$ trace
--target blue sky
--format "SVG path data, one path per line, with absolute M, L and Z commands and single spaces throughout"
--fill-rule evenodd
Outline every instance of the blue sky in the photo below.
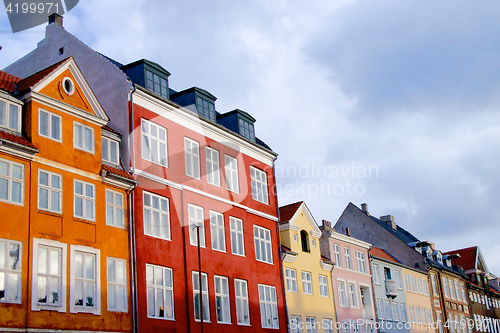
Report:
M 371 214 L 377 216 L 392 214 L 396 222 L 420 239 L 433 241 L 443 252 L 479 244 L 491 271 L 500 275 L 499 241 L 500 225 L 499 155 L 500 147 L 500 26 L 498 22 L 500 3 L 488 1 L 467 2 L 463 1 L 313 1 L 307 4 L 297 1 L 259 1 L 247 2 L 209 1 L 109 1 L 83 0 L 63 18 L 65 28 L 92 48 L 125 64 L 143 58 L 157 62 L 171 72 L 170 85 L 176 91 L 196 85 L 217 96 L 216 109 L 222 113 L 239 107 L 256 117 L 256 134 L 280 154 L 277 161 L 280 206 L 304 199 L 318 222 L 325 219 L 335 222 L 350 201 L 359 206 L 366 201 Z M 12 35 L 5 12 L 0 15 L 0 69 L 35 48 L 44 35 L 44 25 Z

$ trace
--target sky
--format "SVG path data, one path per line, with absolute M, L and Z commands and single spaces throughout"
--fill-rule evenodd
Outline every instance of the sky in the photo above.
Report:
M 174 91 L 198 86 L 217 96 L 216 109 L 221 113 L 240 108 L 256 118 L 255 134 L 277 152 L 276 173 L 279 205 L 304 200 L 318 223 L 325 219 L 335 223 L 348 203 L 367 203 L 369 212 L 374 216 L 393 215 L 396 223 L 420 239 L 432 241 L 442 252 L 479 245 L 491 272 L 500 276 L 500 185 L 500 46 L 500 2 L 492 1 L 353 0 L 287 1 L 233 1 L 83 0 L 64 17 L 64 27 L 88 46 L 122 63 L 127 63 L 144 58 L 159 63 L 171 73 L 169 84 Z M 33 49 L 44 36 L 45 25 L 13 34 L 6 13 L 0 11 L 0 69 L 5 67 Z

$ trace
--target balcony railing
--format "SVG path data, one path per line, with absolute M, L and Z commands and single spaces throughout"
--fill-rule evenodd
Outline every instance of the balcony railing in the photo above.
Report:
M 397 295 L 397 290 L 396 281 L 392 280 L 387 280 L 385 281 L 386 291 L 386 295 L 389 297 L 393 297 L 394 299 Z

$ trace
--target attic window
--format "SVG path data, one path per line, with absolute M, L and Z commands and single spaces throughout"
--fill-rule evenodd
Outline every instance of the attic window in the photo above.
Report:
M 62 86 L 64 91 L 69 95 L 73 95 L 74 91 L 74 86 L 73 82 L 69 77 L 65 77 L 62 81 Z
M 300 233 L 301 239 L 302 251 L 305 252 L 310 252 L 309 241 L 308 233 L 304 230 L 303 229 Z
M 254 142 L 255 142 L 254 125 L 251 123 L 240 118 L 239 121 L 239 133 L 244 137 Z
M 214 103 L 208 101 L 199 97 L 196 97 L 196 106 L 198 114 L 198 115 L 214 122 L 216 121 L 215 118 L 215 110 Z
M 152 92 L 156 93 L 156 94 L 162 96 L 160 97 L 168 98 L 168 84 L 167 79 L 164 78 L 148 70 L 145 70 L 146 74 L 146 88 Z
M 59 55 L 63 55 L 64 51 L 64 48 L 62 47 L 60 48 L 59 49 Z
M 9 129 L 17 132 L 21 131 L 20 125 L 21 123 L 20 119 L 21 115 L 21 110 L 20 106 L 0 99 L 0 127 L 5 127 Z

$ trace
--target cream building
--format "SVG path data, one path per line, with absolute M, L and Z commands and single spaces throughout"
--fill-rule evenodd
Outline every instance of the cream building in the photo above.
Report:
M 280 208 L 280 234 L 283 253 L 283 273 L 285 286 L 289 325 L 289 332 L 329 332 L 338 332 L 335 328 L 336 317 L 332 286 L 331 272 L 334 264 L 328 259 L 321 256 L 319 240 L 321 232 L 318 226 L 304 202 L 298 202 Z

